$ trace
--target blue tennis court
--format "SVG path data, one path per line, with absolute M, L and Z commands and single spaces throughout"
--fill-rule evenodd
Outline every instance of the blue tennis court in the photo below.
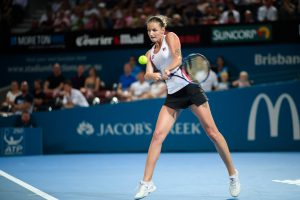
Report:
M 146 154 L 127 154 L 82 154 L 12 157 L 0 158 L 1 175 L 0 180 L 0 200 L 24 200 L 47 199 L 78 200 L 122 200 L 133 199 L 138 182 L 142 178 Z M 210 200 L 231 199 L 228 190 L 228 180 L 225 168 L 217 153 L 163 153 L 158 163 L 154 177 L 158 190 L 145 199 L 158 200 L 168 199 L 177 200 L 188 200 L 203 199 Z M 283 153 L 232 153 L 236 165 L 239 169 L 242 187 L 241 194 L 238 199 L 245 200 L 251 199 L 274 200 L 293 200 L 300 199 L 300 152 L 285 152 Z M 7 178 L 7 174 L 22 181 L 21 186 Z M 41 192 L 32 192 L 23 185 L 28 184 Z

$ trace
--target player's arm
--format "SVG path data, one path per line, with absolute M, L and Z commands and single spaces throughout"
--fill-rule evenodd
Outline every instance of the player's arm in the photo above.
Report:
M 151 62 L 150 57 L 150 50 L 146 53 L 147 61 L 146 68 L 146 72 L 144 76 L 146 80 L 150 80 L 157 81 L 162 79 L 161 74 L 157 72 L 154 72 L 153 67 L 154 69 L 154 67 Z
M 169 72 L 173 70 L 176 68 L 181 65 L 182 61 L 181 46 L 180 41 L 178 37 L 175 33 L 171 32 L 169 32 L 166 36 L 166 41 L 169 47 L 170 51 L 171 54 L 173 59 L 172 60 L 171 64 L 165 69 L 165 73 L 168 75 L 171 73 Z

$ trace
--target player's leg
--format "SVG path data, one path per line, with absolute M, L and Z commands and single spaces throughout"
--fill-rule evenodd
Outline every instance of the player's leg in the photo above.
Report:
M 235 197 L 239 195 L 240 191 L 240 185 L 237 171 L 234 167 L 231 157 L 229 149 L 226 141 L 222 134 L 219 131 L 213 119 L 208 102 L 206 102 L 200 106 L 192 105 L 191 108 L 193 112 L 198 118 L 200 122 L 206 133 L 215 145 L 215 146 L 227 169 L 228 173 L 230 177 L 230 191 L 231 195 Z
M 166 106 L 163 106 L 159 114 L 157 121 L 155 130 L 153 134 L 150 146 L 149 146 L 144 175 L 143 181 L 140 182 L 139 190 L 138 191 L 135 196 L 135 199 L 140 199 L 146 197 L 149 193 L 154 192 L 156 188 L 152 182 L 152 178 L 155 166 L 160 154 L 162 146 L 162 144 L 168 134 L 176 119 L 177 115 L 177 111 Z
M 144 175 L 143 181 L 151 181 L 153 174 L 154 169 L 157 161 L 161 152 L 162 144 L 176 120 L 177 115 L 178 111 L 175 110 L 166 106 L 162 106 L 157 120 L 156 125 L 148 151 L 148 155 L 147 157 Z

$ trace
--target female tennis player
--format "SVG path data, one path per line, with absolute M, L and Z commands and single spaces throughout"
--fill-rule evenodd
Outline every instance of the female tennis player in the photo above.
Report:
M 225 140 L 221 133 L 219 132 L 213 119 L 211 113 L 207 98 L 200 86 L 195 84 L 192 84 L 179 77 L 181 73 L 177 70 L 182 61 L 181 46 L 178 36 L 174 33 L 170 32 L 165 35 L 165 29 L 167 25 L 167 17 L 159 15 L 147 18 L 147 29 L 149 38 L 154 44 L 152 48 L 148 51 L 146 55 L 148 59 L 146 70 L 145 79 L 156 81 L 166 80 L 168 94 L 165 102 L 160 111 L 153 136 L 148 152 L 143 180 L 140 181 L 139 188 L 135 196 L 135 199 L 140 199 L 145 197 L 156 190 L 156 187 L 153 182 L 152 178 L 155 166 L 160 154 L 163 142 L 177 118 L 179 110 L 190 107 L 194 114 L 196 115 L 209 138 L 212 140 L 228 171 L 230 182 L 229 190 L 231 195 L 234 197 L 238 196 L 240 192 L 240 184 L 238 175 L 238 171 L 234 167 L 229 150 L 229 149 Z M 178 76 L 169 76 L 174 73 Z

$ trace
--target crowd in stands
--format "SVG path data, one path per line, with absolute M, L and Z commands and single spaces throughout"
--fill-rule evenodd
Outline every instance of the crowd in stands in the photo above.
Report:
M 192 26 L 202 24 L 219 24 L 248 23 L 270 21 L 285 20 L 299 18 L 300 10 L 300 5 L 299 0 L 203 0 L 147 0 L 143 1 L 139 0 L 53 0 L 46 1 L 45 12 L 38 20 L 32 20 L 32 31 L 53 31 L 57 32 L 64 31 L 96 30 L 111 29 L 136 28 L 144 27 L 146 18 L 151 15 L 161 14 L 169 17 L 171 27 Z M 2 17 L 13 24 L 18 23 L 23 19 L 29 0 L 3 0 Z
M 94 1 L 90 0 L 75 1 L 69 0 L 54 1 L 48 5 L 46 13 L 40 18 L 39 22 L 34 23 L 33 29 L 38 30 L 64 31 L 71 30 L 94 30 L 111 29 L 134 28 L 144 27 L 146 18 L 151 15 L 162 14 L 168 16 L 170 20 L 170 27 L 193 26 L 203 24 L 224 24 L 247 23 L 270 21 L 275 21 L 279 19 L 283 20 L 296 18 L 300 11 L 299 2 L 294 0 L 283 0 L 279 1 L 267 0 L 176 0 L 178 1 L 162 0 L 157 1 L 151 0 L 146 1 L 132 0 L 118 1 L 98 0 Z
M 127 63 L 124 64 L 123 73 L 119 76 L 118 83 L 111 89 L 107 89 L 94 67 L 89 68 L 85 74 L 85 66 L 81 64 L 77 66 L 77 71 L 71 79 L 67 79 L 63 74 L 59 63 L 55 63 L 52 67 L 52 72 L 45 80 L 35 79 L 32 88 L 28 87 L 30 85 L 27 81 L 23 81 L 19 84 L 16 80 L 11 82 L 10 89 L 6 95 L 6 99 L 1 106 L 1 112 L 5 112 L 23 115 L 20 119 L 24 118 L 25 122 L 29 123 L 27 113 L 38 111 L 49 111 L 57 109 L 65 109 L 77 107 L 86 107 L 101 103 L 115 103 L 121 101 L 132 101 L 153 98 L 164 98 L 167 94 L 167 90 L 165 82 L 161 81 L 155 82 L 150 82 L 144 78 L 145 72 L 136 62 L 135 57 L 130 57 Z M 223 56 L 218 56 L 211 70 L 208 79 L 201 85 L 204 91 L 208 92 L 216 90 L 227 90 L 231 88 L 238 88 L 247 87 L 251 85 L 247 72 L 241 71 L 237 80 L 230 79 L 230 69 L 227 65 L 226 67 Z

